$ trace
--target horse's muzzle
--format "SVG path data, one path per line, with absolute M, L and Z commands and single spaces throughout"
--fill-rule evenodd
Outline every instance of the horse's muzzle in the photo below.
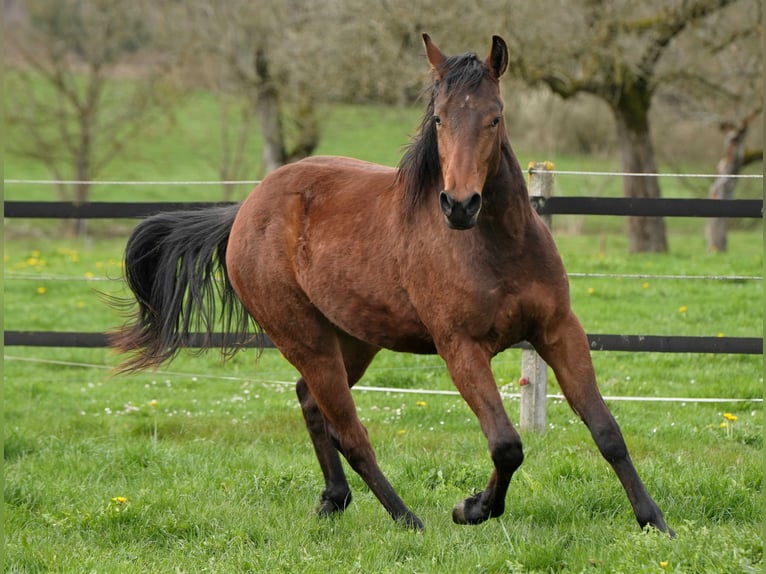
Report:
M 472 228 L 476 223 L 478 215 L 482 205 L 482 199 L 480 193 L 473 193 L 467 199 L 460 201 L 456 200 L 448 191 L 441 191 L 439 195 L 439 201 L 441 209 L 450 228 L 460 230 L 464 230 Z

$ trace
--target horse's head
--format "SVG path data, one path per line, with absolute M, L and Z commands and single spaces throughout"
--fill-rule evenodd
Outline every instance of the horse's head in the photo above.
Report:
M 493 35 L 491 52 L 483 62 L 474 54 L 448 57 L 435 45 L 427 34 L 423 34 L 427 57 L 433 69 L 434 85 L 430 110 L 432 114 L 424 128 L 433 130 L 438 147 L 438 157 L 443 185 L 439 195 L 439 204 L 448 225 L 454 229 L 466 230 L 474 226 L 482 206 L 482 192 L 487 178 L 497 171 L 501 156 L 501 145 L 505 132 L 502 101 L 499 88 L 499 79 L 506 69 L 508 62 L 508 51 L 504 39 Z

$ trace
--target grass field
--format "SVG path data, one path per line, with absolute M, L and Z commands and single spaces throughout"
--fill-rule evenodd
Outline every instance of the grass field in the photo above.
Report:
M 397 528 L 357 476 L 348 474 L 356 497 L 343 517 L 324 521 L 313 514 L 322 481 L 291 385 L 298 375 L 274 350 L 242 352 L 224 365 L 215 353 L 184 355 L 158 372 L 115 377 L 109 371 L 118 359 L 107 350 L 6 348 L 4 365 L 5 503 L 5 572 L 754 572 L 762 570 L 763 411 L 761 402 L 697 403 L 693 398 L 762 398 L 762 356 L 593 353 L 601 388 L 606 396 L 688 398 L 677 402 L 608 401 L 624 432 L 636 466 L 677 534 L 677 539 L 639 530 L 621 486 L 599 454 L 584 426 L 561 400 L 550 399 L 546 434 L 523 433 L 526 460 L 512 482 L 505 516 L 473 528 L 451 524 L 452 504 L 484 486 L 491 469 L 487 449 L 475 418 L 457 396 L 428 394 L 453 388 L 439 358 L 381 353 L 360 384 L 402 391 L 356 390 L 355 397 L 384 471 L 428 529 L 419 534 Z M 122 321 L 95 291 L 122 294 L 120 258 L 131 223 L 95 222 L 90 240 L 61 238 L 51 222 L 6 221 L 4 328 L 103 331 Z M 685 281 L 662 279 L 585 279 L 571 278 L 573 306 L 589 332 L 638 334 L 762 336 L 762 287 L 759 281 Z M 671 254 L 627 256 L 621 220 L 556 221 L 556 238 L 570 272 L 693 275 L 762 275 L 762 229 L 744 226 L 731 233 L 729 254 L 705 255 L 701 221 L 668 220 Z M 113 167 L 109 177 L 139 179 L 215 179 L 196 145 L 215 131 L 203 118 L 208 101 L 202 97 L 178 116 L 195 120 L 185 133 L 170 138 L 161 133 Z M 342 108 L 327 113 L 323 151 L 394 163 L 420 112 Z M 493 367 L 512 419 L 518 420 L 519 351 L 510 350 L 497 357 Z M 146 191 L 154 199 L 211 199 L 199 188 Z M 52 199 L 37 188 L 8 187 L 7 198 Z M 5 177 L 40 177 L 21 163 L 6 162 Z M 95 193 L 99 199 L 126 199 L 144 191 L 104 189 Z M 602 161 L 554 158 L 559 165 L 609 168 Z M 667 197 L 691 194 L 680 187 L 666 191 Z M 620 193 L 604 185 L 598 193 Z M 552 378 L 549 393 L 559 392 Z

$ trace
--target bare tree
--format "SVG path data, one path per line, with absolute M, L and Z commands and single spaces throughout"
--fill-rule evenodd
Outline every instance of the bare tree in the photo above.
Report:
M 264 143 L 263 170 L 269 172 L 284 164 L 310 155 L 319 143 L 319 129 L 315 106 L 316 95 L 310 88 L 307 63 L 312 57 L 311 33 L 305 31 L 313 25 L 318 13 L 318 3 L 275 0 L 215 2 L 211 0 L 192 0 L 183 6 L 187 38 L 197 59 L 189 69 L 195 77 L 199 77 L 199 60 L 207 62 L 208 71 L 205 75 L 205 85 L 223 96 L 222 102 L 228 107 L 238 98 L 245 100 L 238 116 L 247 120 L 258 119 Z M 229 166 L 223 170 L 231 174 L 246 169 L 246 157 L 225 154 L 224 161 Z M 238 147 L 243 145 L 250 133 L 239 129 Z M 231 138 L 231 128 L 223 127 L 224 136 Z
M 24 6 L 26 11 L 13 30 L 7 30 L 4 37 L 13 70 L 6 75 L 6 117 L 9 125 L 17 124 L 24 136 L 7 142 L 8 151 L 44 163 L 56 180 L 75 180 L 74 185 L 58 184 L 59 198 L 83 202 L 89 201 L 90 183 L 148 125 L 148 120 L 162 108 L 163 97 L 169 94 L 156 89 L 159 74 L 141 73 L 127 81 L 120 81 L 119 66 L 127 67 L 150 40 L 152 24 L 142 3 L 116 0 L 28 0 Z M 85 234 L 85 220 L 75 222 L 74 233 Z
M 255 119 L 250 105 L 238 98 L 221 94 L 219 99 L 220 115 L 221 155 L 217 166 L 223 189 L 223 201 L 229 201 L 233 199 L 235 185 L 232 181 L 246 179 L 248 173 L 252 173 L 252 162 L 247 152 L 247 148 L 250 136 L 254 129 Z
M 733 199 L 737 179 L 729 176 L 739 174 L 742 168 L 748 164 L 762 159 L 764 150 L 745 150 L 745 139 L 750 125 L 761 112 L 759 107 L 738 122 L 723 122 L 720 127 L 724 135 L 724 154 L 717 166 L 718 176 L 710 187 L 709 195 L 711 199 Z M 708 252 L 727 252 L 728 219 L 720 218 L 708 218 L 706 226 L 706 234 Z
M 533 12 L 525 3 L 516 3 L 515 13 L 522 18 L 512 29 L 515 48 L 510 69 L 530 84 L 543 84 L 565 99 L 583 92 L 607 102 L 614 118 L 623 172 L 654 173 L 658 172 L 650 128 L 650 107 L 657 91 L 672 81 L 684 82 L 687 87 L 694 82 L 720 91 L 726 87 L 718 83 L 722 76 L 705 77 L 699 69 L 695 70 L 688 58 L 668 55 L 678 49 L 682 35 L 687 31 L 687 44 L 711 52 L 705 41 L 715 35 L 724 47 L 756 28 L 758 19 L 737 20 L 734 24 L 742 29 L 726 29 L 724 33 L 715 33 L 716 16 L 726 11 L 753 7 L 755 3 L 744 0 L 681 0 L 637 3 L 630 0 L 584 0 L 561 11 L 561 4 L 541 6 L 536 1 Z M 632 217 L 627 220 L 630 252 L 667 251 L 668 247 L 664 219 L 655 217 Z M 660 197 L 660 182 L 654 177 L 624 177 L 624 195 L 628 197 Z M 544 25 L 538 14 L 546 14 Z M 667 62 L 672 62 L 678 67 L 670 69 Z

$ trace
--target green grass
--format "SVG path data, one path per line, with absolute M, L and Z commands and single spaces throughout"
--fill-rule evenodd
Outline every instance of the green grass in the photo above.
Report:
M 108 369 L 119 360 L 107 350 L 7 348 L 4 368 L 6 565 L 9 572 L 77 571 L 350 572 L 544 572 L 549 571 L 658 572 L 661 561 L 677 572 L 756 572 L 761 566 L 762 407 L 761 403 L 609 403 L 626 437 L 636 465 L 679 536 L 675 540 L 639 531 L 623 492 L 583 426 L 561 400 L 550 400 L 546 435 L 524 434 L 526 461 L 512 482 L 506 515 L 476 528 L 453 526 L 449 517 L 452 504 L 484 485 L 490 469 L 486 446 L 475 419 L 458 396 L 356 392 L 356 399 L 383 468 L 406 501 L 428 526 L 424 534 L 405 533 L 394 524 L 354 473 L 350 475 L 356 499 L 343 518 L 321 521 L 312 513 L 322 482 L 291 386 L 297 374 L 275 351 L 266 351 L 258 363 L 254 351 L 243 352 L 224 365 L 213 351 L 198 357 L 186 354 L 160 372 L 112 378 Z M 733 282 L 574 278 L 571 282 L 574 307 L 590 332 L 761 336 L 762 322 L 756 311 L 762 293 L 759 282 Z M 12 273 L 119 277 L 123 238 L 93 240 L 6 239 L 5 328 L 100 330 L 115 326 L 121 319 L 92 289 L 121 294 L 121 282 L 9 280 Z M 762 397 L 762 357 L 594 352 L 602 392 L 607 396 Z M 625 256 L 621 237 L 609 237 L 605 254 L 598 236 L 559 236 L 558 241 L 571 271 L 759 275 L 761 251 L 751 251 L 756 234 L 732 233 L 732 254 L 714 257 L 701 254 L 699 242 L 687 240 L 671 255 Z M 439 358 L 383 353 L 361 381 L 364 386 L 436 390 L 453 389 Z M 520 352 L 510 349 L 493 362 L 498 385 L 511 395 L 517 392 Z M 513 420 L 518 420 L 518 400 L 510 397 L 506 405 Z M 730 429 L 721 428 L 724 411 L 739 417 Z M 560 392 L 551 379 L 549 393 Z M 125 506 L 111 499 L 126 496 Z
M 610 401 L 641 475 L 679 536 L 674 540 L 638 529 L 620 483 L 598 453 L 584 426 L 561 400 L 550 399 L 546 434 L 523 433 L 526 460 L 512 482 L 505 516 L 477 527 L 459 527 L 450 522 L 451 505 L 485 485 L 491 467 L 486 445 L 475 418 L 456 395 L 354 391 L 384 472 L 428 528 L 419 534 L 397 528 L 357 476 L 348 474 L 356 499 L 343 517 L 321 521 L 313 513 L 322 481 L 292 388 L 297 373 L 275 350 L 242 352 L 224 365 L 215 353 L 184 355 L 158 372 L 112 377 L 109 370 L 119 359 L 103 349 L 6 348 L 4 367 L 6 572 L 632 572 L 756 572 L 762 568 L 762 403 L 655 403 Z M 122 321 L 97 293 L 123 294 L 120 261 L 131 222 L 94 222 L 90 240 L 59 237 L 57 223 L 6 221 L 4 328 L 106 331 Z M 696 281 L 571 278 L 573 306 L 589 332 L 680 335 L 762 336 L 762 287 L 759 281 Z M 705 255 L 701 220 L 668 220 L 671 254 L 628 256 L 620 219 L 593 218 L 583 221 L 555 219 L 557 241 L 570 272 L 714 275 L 762 275 L 763 257 L 761 228 L 742 226 L 730 234 L 730 254 Z M 762 356 L 602 353 L 593 354 L 602 392 L 608 396 L 762 398 Z M 214 104 L 202 93 L 177 112 L 177 132 L 158 125 L 105 176 L 116 179 L 215 179 L 206 155 L 214 152 Z M 344 107 L 326 109 L 321 153 L 338 153 L 394 165 L 421 112 Z M 378 356 L 360 384 L 401 389 L 452 390 L 446 371 L 438 357 L 385 354 Z M 220 199 L 217 188 L 100 189 L 98 199 Z M 512 420 L 518 420 L 519 351 L 509 350 L 495 359 L 493 367 Z M 554 159 L 560 168 L 612 169 L 616 166 L 586 158 L 537 158 L 520 152 L 522 166 L 532 159 Z M 7 187 L 7 198 L 52 199 L 50 189 Z M 5 177 L 46 176 L 11 158 L 5 165 Z M 589 193 L 563 177 L 558 186 L 569 196 Z M 667 197 L 695 194 L 679 185 L 666 190 Z M 732 426 L 721 428 L 725 411 L 738 417 Z M 592 192 L 619 193 L 618 181 Z M 109 276 L 115 281 L 73 280 Z M 549 393 L 559 392 L 552 378 Z
M 291 388 L 276 381 L 294 380 L 295 374 L 274 351 L 266 351 L 256 368 L 252 352 L 241 354 L 224 369 L 211 355 L 180 360 L 167 372 L 112 378 L 97 367 L 51 365 L 5 358 L 6 421 L 5 488 L 8 571 L 190 571 L 321 572 L 328 571 L 430 572 L 590 570 L 609 572 L 659 571 L 659 561 L 669 561 L 670 572 L 753 572 L 761 561 L 760 514 L 761 407 L 698 404 L 645 406 L 629 403 L 612 403 L 638 467 L 679 537 L 675 540 L 639 531 L 619 483 L 597 453 L 584 427 L 560 400 L 549 403 L 549 431 L 543 436 L 524 433 L 526 460 L 513 482 L 506 516 L 475 528 L 454 526 L 448 517 L 452 504 L 485 483 L 490 463 L 476 422 L 458 397 L 359 392 L 355 396 L 385 472 L 428 527 L 425 533 L 406 532 L 395 526 L 356 475 L 350 475 L 355 501 L 342 518 L 321 521 L 312 514 L 322 480 Z M 103 350 L 62 350 L 18 352 L 12 355 L 105 366 L 114 362 Z M 421 357 L 409 364 L 410 384 L 430 389 L 446 387 L 446 377 L 433 358 Z M 367 382 L 373 385 L 387 381 L 402 359 L 385 354 L 373 365 Z M 500 358 L 501 383 L 519 370 L 509 356 Z M 720 428 L 723 408 L 739 416 L 730 435 Z M 519 404 L 511 398 L 506 405 L 514 418 Z M 112 499 L 126 497 L 124 506 Z

